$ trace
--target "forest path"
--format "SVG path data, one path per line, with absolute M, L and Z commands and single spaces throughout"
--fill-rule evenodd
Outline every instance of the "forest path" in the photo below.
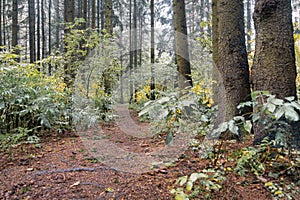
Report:
M 149 131 L 149 124 L 139 122 L 136 112 L 128 109 L 127 105 L 118 105 L 116 112 L 120 116 L 116 123 L 103 124 L 98 128 L 84 132 L 85 136 L 78 134 L 71 133 L 47 135 L 41 138 L 41 148 L 37 148 L 34 144 L 24 144 L 16 147 L 7 152 L 0 152 L 0 199 L 73 199 L 93 199 L 108 200 L 113 199 L 144 200 L 174 199 L 174 196 L 170 193 L 170 189 L 180 187 L 175 185 L 177 178 L 200 170 L 209 166 L 210 160 L 200 160 L 197 151 L 186 150 L 183 155 L 176 162 L 160 165 L 152 164 L 152 169 L 148 169 L 154 155 L 166 153 L 164 139 L 147 135 Z M 233 195 L 238 199 L 259 199 L 263 200 L 270 199 L 266 190 L 255 186 L 246 188 L 233 184 L 233 182 L 243 182 L 245 178 L 234 175 L 224 184 L 224 189 L 219 193 L 215 194 L 214 199 L 230 199 Z M 132 154 L 126 159 L 113 159 L 109 162 L 104 161 L 93 155 L 106 148 L 115 153 L 121 149 Z M 133 164 L 130 172 L 127 167 L 138 161 L 145 164 L 138 164 L 140 168 Z M 142 160 L 138 160 L 136 155 L 147 155 Z M 254 177 L 250 176 L 246 179 L 249 183 Z M 143 171 L 143 167 L 147 167 L 147 171 Z M 97 148 L 100 143 L 103 148 Z M 119 162 L 117 166 L 112 164 Z M 90 137 L 94 138 L 87 142 Z M 125 171 L 121 166 L 125 166 Z

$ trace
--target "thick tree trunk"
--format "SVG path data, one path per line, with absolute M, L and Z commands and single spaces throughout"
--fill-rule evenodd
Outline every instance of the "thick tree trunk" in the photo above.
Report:
M 256 33 L 256 40 L 254 61 L 252 69 L 253 90 L 266 90 L 280 98 L 283 98 L 289 96 L 296 96 L 296 74 L 295 57 L 294 44 L 292 20 L 292 12 L 290 0 L 256 0 L 255 7 L 254 18 Z
M 292 96 L 296 97 L 296 74 L 295 57 L 294 44 L 292 20 L 292 15 L 291 0 L 256 0 L 255 5 L 255 10 L 253 15 L 256 32 L 256 40 L 254 61 L 252 69 L 252 75 L 253 89 L 260 91 L 268 91 L 280 98 Z M 255 133 L 254 143 L 259 143 L 268 133 L 262 131 L 264 127 L 258 127 L 257 124 L 254 128 L 254 135 Z M 300 123 L 292 125 L 296 128 Z M 296 132 L 299 138 L 299 128 Z
M 184 95 L 188 89 L 188 88 L 192 87 L 192 81 L 190 65 L 189 53 L 189 49 L 187 37 L 186 12 L 185 14 L 185 1 L 183 0 L 173 0 L 174 23 L 175 33 L 175 49 L 178 74 L 178 78 L 179 94 L 180 97 Z
M 237 107 L 242 102 L 250 100 L 250 94 L 249 71 L 245 41 L 244 21 L 243 0 L 217 0 L 217 13 L 218 27 L 217 36 L 218 34 L 218 51 L 217 49 L 218 58 L 214 58 L 221 76 L 222 85 L 224 86 L 225 94 L 219 93 L 219 117 L 221 118 L 221 122 L 230 120 L 239 113 Z M 250 110 L 245 110 L 242 114 Z M 216 38 L 214 38 L 214 42 L 216 42 Z

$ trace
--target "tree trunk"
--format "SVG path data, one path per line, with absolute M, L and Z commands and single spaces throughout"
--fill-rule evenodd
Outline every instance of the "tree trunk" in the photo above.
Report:
M 3 21 L 2 19 L 3 23 L 3 46 L 5 46 L 4 48 L 6 48 L 6 16 L 5 10 L 6 6 L 5 7 L 6 3 L 6 0 L 3 0 L 2 5 L 2 17 Z
M 40 0 L 37 0 L 37 60 L 40 60 L 41 56 L 40 57 L 41 53 L 40 51 L 41 47 L 41 43 L 40 32 L 40 26 L 41 22 L 40 17 L 41 17 L 40 12 L 41 11 L 40 8 Z
M 49 29 L 48 42 L 48 53 L 49 57 L 51 55 L 51 51 L 52 47 L 51 48 L 52 38 L 52 34 L 51 19 L 52 11 L 51 13 L 52 7 L 52 0 L 49 0 L 48 16 L 48 25 Z M 50 63 L 49 63 L 48 68 L 48 72 L 50 76 L 52 73 L 52 67 Z
M 36 53 L 35 36 L 35 0 L 28 0 L 28 4 L 29 10 L 28 8 L 29 20 L 29 36 L 30 54 L 30 63 L 34 63 L 36 60 Z
M 133 70 L 135 74 L 134 83 L 134 93 L 136 97 L 136 94 L 138 85 L 137 83 L 137 79 L 136 74 L 137 76 L 138 57 L 137 42 L 138 42 L 137 25 L 137 5 L 136 0 L 133 0 L 133 31 L 132 35 L 133 51 Z M 136 98 L 133 99 L 136 100 Z
M 151 77 L 150 90 L 151 88 L 150 96 L 150 100 L 155 100 L 155 92 L 154 94 L 155 88 L 154 70 L 155 56 L 155 42 L 154 33 L 155 29 L 154 22 L 154 0 L 151 0 L 150 5 L 151 24 L 151 47 L 150 51 L 151 63 Z
M 57 0 L 56 11 L 56 18 L 57 16 L 56 25 L 56 35 L 55 33 L 56 39 L 56 50 L 59 50 L 60 46 L 60 19 L 59 15 L 60 17 L 59 6 L 60 1 L 58 0 Z
M 220 100 L 219 107 L 219 118 L 221 118 L 221 122 L 230 120 L 239 113 L 237 107 L 242 102 L 250 100 L 250 94 L 249 71 L 245 41 L 244 18 L 244 11 L 243 0 L 217 0 L 217 13 L 218 27 L 217 36 L 218 34 L 218 58 L 215 58 L 218 69 L 221 74 L 222 83 L 224 86 L 225 94 L 220 93 L 219 100 Z M 249 112 L 249 110 L 244 110 L 242 114 Z M 214 38 L 214 42 L 216 42 L 216 38 Z
M 66 24 L 74 22 L 74 0 L 64 0 L 64 20 Z M 73 80 L 74 82 L 75 76 L 74 69 L 72 69 L 72 65 L 68 64 L 65 64 L 64 67 L 65 76 L 64 77 L 64 82 L 66 83 L 68 87 L 71 87 L 73 84 Z M 70 30 L 67 28 L 65 28 L 64 31 L 65 36 L 70 33 Z M 68 48 L 65 48 L 65 52 L 67 49 Z M 66 43 L 65 45 L 67 45 Z
M 18 2 L 17 0 L 13 0 L 12 5 L 12 47 L 15 51 L 15 49 L 18 44 Z M 2 33 L 1 34 L 2 36 Z
M 82 30 L 83 30 L 87 28 L 88 20 L 87 11 L 88 7 L 87 9 L 88 4 L 88 0 L 83 0 L 83 16 L 82 17 L 85 21 L 82 25 Z
M 175 33 L 175 49 L 178 75 L 179 97 L 183 96 L 186 92 L 186 90 L 190 90 L 188 88 L 192 87 L 192 81 L 190 65 L 189 53 L 189 49 L 187 37 L 186 12 L 185 14 L 185 0 L 173 0 L 174 23 Z
M 106 32 L 110 34 L 111 36 L 113 31 L 112 28 L 111 18 L 112 14 L 112 0 L 105 0 L 105 26 Z
M 3 49 L 1 48 L 3 44 L 3 40 L 2 42 L 3 39 L 2 34 L 3 34 L 2 29 L 2 1 L 0 0 L 0 51 Z
M 251 0 L 247 0 L 246 5 L 247 16 L 246 23 L 246 29 L 247 33 L 246 31 L 247 45 L 247 52 L 251 52 L 251 36 L 252 32 L 251 23 L 252 18 L 251 14 L 252 16 L 251 9 Z
M 42 21 L 41 25 L 42 33 L 42 57 L 43 59 L 46 58 L 46 42 L 45 27 L 46 22 L 45 9 L 45 0 L 41 0 L 41 11 Z
M 92 0 L 92 5 L 90 6 L 92 7 L 91 10 L 92 8 L 91 14 L 92 12 L 91 16 L 92 14 L 91 19 L 91 28 L 94 29 L 96 28 L 96 0 Z
M 292 18 L 291 0 L 256 0 L 255 5 L 254 19 L 256 32 L 256 36 L 255 55 L 252 70 L 253 90 L 266 90 L 273 94 L 277 95 L 278 98 L 283 98 L 289 96 L 296 96 L 296 82 L 295 84 L 296 74 L 295 57 Z
M 268 91 L 278 97 L 276 98 L 282 98 L 292 96 L 296 97 L 296 74 L 295 57 L 292 18 L 291 0 L 255 0 L 255 10 L 253 15 L 256 34 L 256 40 L 254 62 L 253 61 L 252 73 L 253 89 L 256 91 Z M 268 133 L 261 131 L 262 127 L 254 126 L 254 143 L 259 143 Z M 294 124 L 295 127 L 299 126 L 299 122 L 298 125 Z M 299 135 L 299 128 L 297 131 Z

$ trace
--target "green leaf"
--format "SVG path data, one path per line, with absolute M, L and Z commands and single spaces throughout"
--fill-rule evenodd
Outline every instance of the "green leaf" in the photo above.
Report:
M 228 128 L 230 132 L 236 135 L 240 134 L 238 132 L 238 127 L 235 125 L 233 120 L 230 120 L 228 124 Z
M 182 186 L 187 182 L 188 178 L 188 176 L 185 176 L 178 178 L 176 182 L 177 185 L 179 183 L 180 186 Z
M 297 102 L 294 101 L 290 103 L 291 105 L 292 106 L 296 109 L 300 111 L 300 104 Z
M 186 189 L 187 191 L 191 191 L 193 187 L 193 182 L 192 181 L 188 181 L 186 185 Z
M 278 120 L 282 117 L 284 113 L 284 109 L 281 107 L 275 112 L 275 116 L 276 120 Z
M 281 99 L 273 98 L 275 99 L 271 98 L 270 103 L 272 103 L 272 104 L 280 106 L 283 105 L 284 101 Z
M 272 113 L 275 111 L 276 107 L 276 105 L 271 103 L 267 103 L 266 106 L 269 112 L 270 111 Z
M 295 97 L 293 96 L 289 97 L 286 97 L 285 99 L 291 102 L 295 100 Z
M 203 173 L 192 173 L 190 176 L 189 181 L 194 182 L 197 180 L 201 178 L 208 178 L 208 175 Z
M 286 119 L 290 120 L 291 121 L 297 121 L 299 120 L 299 116 L 298 114 L 293 108 L 285 106 L 284 109 Z
M 172 132 L 169 132 L 166 137 L 165 142 L 168 146 L 173 140 L 174 139 L 173 136 Z

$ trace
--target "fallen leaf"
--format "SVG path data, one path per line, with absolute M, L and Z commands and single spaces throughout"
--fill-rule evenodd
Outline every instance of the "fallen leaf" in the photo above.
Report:
M 69 187 L 71 187 L 78 186 L 80 183 L 80 181 L 78 181 L 76 182 Z

